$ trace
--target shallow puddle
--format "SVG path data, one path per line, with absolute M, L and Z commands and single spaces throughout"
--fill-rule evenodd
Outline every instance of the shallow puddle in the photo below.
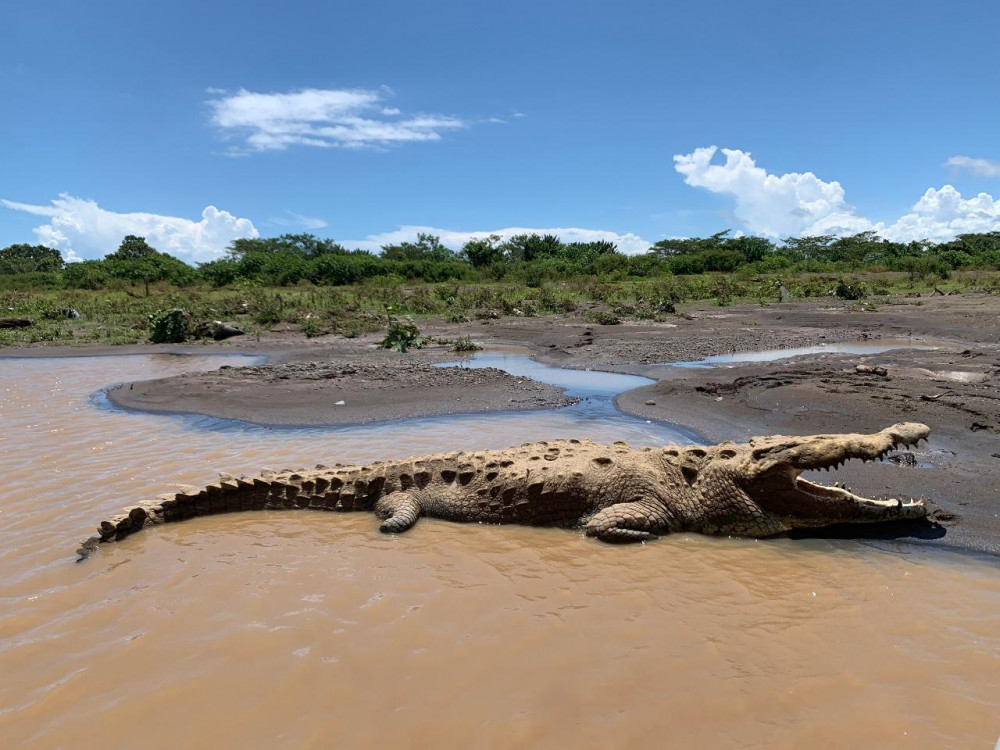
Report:
M 638 547 L 614 547 L 561 530 L 457 525 L 423 520 L 401 537 L 381 536 L 372 516 L 293 512 L 208 517 L 142 532 L 74 565 L 76 543 L 107 513 L 169 489 L 172 482 L 204 484 L 220 471 L 253 472 L 261 468 L 364 461 L 439 450 L 499 447 L 528 440 L 573 436 L 654 444 L 676 432 L 604 409 L 611 397 L 598 386 L 579 407 L 508 415 L 441 418 L 341 429 L 273 429 L 199 418 L 128 413 L 98 406 L 92 395 L 107 383 L 217 367 L 223 358 L 151 356 L 0 361 L 0 625 L 0 747 L 370 747 L 635 747 L 992 747 L 1000 730 L 1000 584 L 995 560 L 887 543 L 875 545 L 825 540 L 752 542 L 681 535 Z
M 841 342 L 802 347 L 744 352 L 736 352 L 729 354 L 711 356 L 700 360 L 676 363 L 665 363 L 671 366 L 694 368 L 703 368 L 753 362 L 768 362 L 808 355 L 823 354 L 878 354 L 901 349 L 928 350 L 932 351 L 941 348 L 907 339 L 880 339 L 868 342 Z

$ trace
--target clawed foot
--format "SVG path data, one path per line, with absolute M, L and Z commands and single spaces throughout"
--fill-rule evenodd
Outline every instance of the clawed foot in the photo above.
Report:
M 590 519 L 586 526 L 586 534 L 610 543 L 629 543 L 649 541 L 657 538 L 657 534 L 650 529 L 662 529 L 664 525 L 647 504 L 639 502 L 625 502 L 611 505 L 601 510 Z
M 412 527 L 418 519 L 421 513 L 421 508 L 417 499 L 411 494 L 407 492 L 398 492 L 387 495 L 378 501 L 375 508 L 375 513 L 382 521 L 379 528 L 382 533 L 401 533 Z
M 616 527 L 606 528 L 592 532 L 588 530 L 588 535 L 593 536 L 605 542 L 612 543 L 632 543 L 649 541 L 659 538 L 656 534 L 646 531 Z

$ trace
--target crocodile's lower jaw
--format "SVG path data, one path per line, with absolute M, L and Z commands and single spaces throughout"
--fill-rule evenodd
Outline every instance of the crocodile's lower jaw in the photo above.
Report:
M 900 511 L 923 509 L 926 514 L 926 505 L 922 499 L 868 498 L 855 494 L 846 488 L 819 484 L 798 476 L 795 480 L 795 486 L 796 490 L 809 498 L 812 502 L 851 503 L 857 506 L 873 510 Z M 915 514 L 903 513 L 908 517 L 915 517 L 922 514 Z

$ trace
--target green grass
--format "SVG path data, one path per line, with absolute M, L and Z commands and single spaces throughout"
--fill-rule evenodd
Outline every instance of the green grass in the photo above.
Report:
M 269 289 L 247 284 L 231 288 L 178 288 L 154 284 L 148 296 L 137 290 L 0 289 L 0 317 L 25 317 L 35 321 L 30 328 L 0 330 L 0 345 L 50 344 L 54 345 L 129 344 L 149 341 L 149 315 L 178 307 L 190 313 L 193 323 L 220 320 L 232 323 L 257 336 L 278 324 L 298 324 L 303 337 L 332 334 L 352 337 L 366 332 L 385 331 L 388 325 L 387 311 L 419 320 L 434 317 L 452 320 L 563 315 L 591 321 L 602 315 L 621 319 L 663 321 L 684 313 L 683 305 L 698 302 L 724 306 L 743 303 L 778 304 L 778 285 L 783 283 L 794 299 L 835 298 L 838 290 L 848 289 L 856 304 L 881 305 L 904 303 L 915 294 L 927 295 L 934 290 L 1000 294 L 1000 272 L 956 272 L 948 279 L 913 277 L 906 273 L 804 274 L 793 275 L 715 274 L 616 280 L 582 277 L 532 286 L 502 283 L 480 284 L 406 284 L 375 280 L 348 287 L 317 287 L 310 284 Z M 82 317 L 68 320 L 58 312 L 65 308 L 75 308 Z

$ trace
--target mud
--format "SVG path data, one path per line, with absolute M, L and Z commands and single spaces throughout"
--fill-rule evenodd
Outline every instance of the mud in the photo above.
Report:
M 491 368 L 475 369 L 433 367 L 425 354 L 420 361 L 394 359 L 380 362 L 351 361 L 346 358 L 323 362 L 291 362 L 253 366 L 224 366 L 215 371 L 184 374 L 163 379 L 128 384 L 110 391 L 109 398 L 119 406 L 147 411 L 193 413 L 270 425 L 314 425 L 357 424 L 453 413 L 473 413 L 566 406 L 577 400 L 564 395 L 562 389 Z M 440 359 L 450 358 L 441 352 Z

